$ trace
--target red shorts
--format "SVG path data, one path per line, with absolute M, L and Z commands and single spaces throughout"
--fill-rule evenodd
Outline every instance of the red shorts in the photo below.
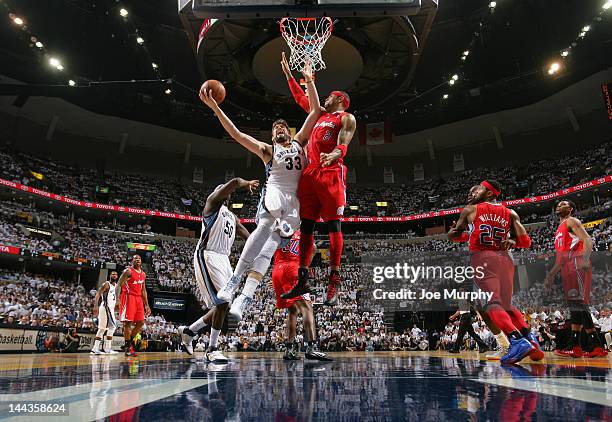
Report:
M 487 304 L 496 303 L 500 304 L 506 311 L 512 309 L 512 301 L 514 277 L 514 263 L 507 253 L 494 251 L 478 251 L 471 254 L 471 265 L 474 269 L 474 283 L 481 291 L 494 293 Z
M 143 303 L 142 296 L 131 295 L 127 294 L 122 294 L 120 304 L 120 319 L 122 322 L 127 321 L 136 322 L 140 321 L 144 321 L 144 307 Z
M 561 271 L 561 276 L 564 292 L 565 301 L 571 301 L 583 303 L 588 305 L 590 301 L 590 295 L 592 276 L 592 270 L 583 270 L 578 268 L 581 257 L 576 258 L 572 258 L 562 264 Z
M 293 288 L 297 281 L 298 271 L 299 265 L 296 263 L 280 263 L 275 265 L 272 274 L 272 282 L 276 297 L 276 306 L 278 309 L 291 308 L 297 301 L 304 300 L 310 300 L 309 295 L 299 296 L 288 299 L 281 298 L 281 294 L 285 293 Z
M 322 217 L 324 222 L 341 219 L 344 213 L 344 208 L 346 204 L 346 167 L 342 164 L 336 163 L 329 167 L 324 168 L 316 166 L 308 166 L 303 172 L 300 181 L 298 191 L 298 196 L 300 203 L 300 216 L 302 219 L 317 220 Z

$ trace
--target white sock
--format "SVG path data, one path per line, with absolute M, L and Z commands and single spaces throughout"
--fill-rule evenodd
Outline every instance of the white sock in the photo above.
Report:
M 104 347 L 103 347 L 105 352 L 110 352 L 112 349 L 112 340 L 108 340 L 108 339 L 104 341 Z
M 503 332 L 498 333 L 500 334 L 495 335 L 496 341 L 497 339 L 497 344 L 501 347 L 505 349 L 508 349 L 510 345 L 510 344 L 507 338 Z
M 203 328 L 208 324 L 204 322 L 204 317 L 201 317 L 189 326 L 189 328 L 192 332 L 196 334 Z
M 221 330 L 219 329 L 217 329 L 211 328 L 211 332 L 210 336 L 209 347 L 217 347 L 218 338 Z
M 92 350 L 97 351 L 99 350 L 100 344 L 100 340 L 96 339 L 94 342 L 94 344 Z
M 249 276 L 246 281 L 242 291 L 243 292 L 241 293 L 250 298 L 253 298 L 255 291 L 257 288 L 259 284 L 259 280 Z

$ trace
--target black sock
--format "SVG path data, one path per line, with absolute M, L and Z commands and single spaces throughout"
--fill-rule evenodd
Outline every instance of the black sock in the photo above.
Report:
M 530 332 L 529 328 L 521 328 L 520 331 L 523 337 L 528 338 L 531 332 Z
M 523 338 L 522 334 L 519 331 L 515 330 L 508 334 L 508 338 L 510 339 L 519 340 Z

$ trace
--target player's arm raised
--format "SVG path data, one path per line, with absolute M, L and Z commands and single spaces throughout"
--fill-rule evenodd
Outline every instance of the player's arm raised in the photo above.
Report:
M 236 234 L 241 238 L 246 241 L 250 235 L 250 233 L 246 228 L 240 221 L 240 220 L 236 215 Z
M 319 99 L 317 90 L 313 80 L 312 64 L 308 61 L 305 65 L 303 73 L 305 79 L 307 83 L 308 98 L 310 106 L 310 111 L 300 131 L 296 134 L 295 138 L 302 146 L 306 145 L 314 127 L 319 119 L 321 112 L 319 105 Z
M 450 229 L 447 235 L 448 239 L 455 242 L 464 242 L 468 240 L 468 237 L 466 231 L 469 223 L 469 219 L 470 215 L 474 213 L 476 208 L 472 205 L 467 205 L 461 212 L 458 220 L 452 224 Z
M 260 157 L 264 162 L 268 162 L 272 155 L 272 149 L 271 145 L 265 143 L 257 140 L 249 135 L 242 132 L 237 128 L 231 120 L 221 109 L 212 95 L 212 91 L 200 91 L 199 96 L 202 102 L 212 109 L 226 131 L 232 138 L 246 148 L 246 149 Z
M 94 315 L 97 315 L 99 308 L 100 299 L 105 292 L 109 290 L 109 283 L 104 282 L 102 286 L 97 292 L 94 298 L 94 306 L 93 311 Z
M 293 97 L 297 104 L 308 114 L 310 110 L 310 102 L 309 100 L 300 86 L 293 76 L 288 63 L 284 52 L 283 51 L 281 61 L 281 67 L 287 79 L 289 87 L 291 91 Z
M 520 217 L 518 215 L 514 210 L 510 210 L 511 227 L 510 227 L 511 237 L 503 240 L 501 243 L 502 249 L 507 250 L 511 248 L 529 248 L 531 245 L 531 239 L 527 233 L 525 228 L 520 221 Z
M 219 209 L 223 202 L 229 198 L 232 193 L 239 189 L 247 189 L 251 194 L 259 187 L 259 180 L 252 180 L 248 181 L 241 178 L 234 178 L 226 183 L 220 188 L 216 190 L 208 196 L 203 212 L 203 215 L 207 216 L 215 212 Z
M 341 120 L 342 126 L 338 135 L 338 143 L 336 148 L 329 154 L 321 153 L 320 158 L 322 168 L 332 165 L 337 160 L 345 156 L 349 145 L 352 139 L 356 129 L 356 122 L 355 118 L 352 114 L 348 113 L 343 115 Z
M 577 236 L 583 243 L 582 261 L 579 264 L 580 269 L 584 270 L 588 270 L 590 267 L 590 258 L 593 248 L 593 243 L 590 236 L 589 236 L 581 222 L 581 221 L 574 217 L 569 217 L 567 220 L 567 227 L 571 230 L 573 234 Z

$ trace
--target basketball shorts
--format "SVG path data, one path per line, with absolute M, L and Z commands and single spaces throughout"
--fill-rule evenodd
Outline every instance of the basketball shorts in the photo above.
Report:
M 263 200 L 260 204 L 257 215 L 259 217 L 261 213 L 268 212 L 276 221 L 273 230 L 278 230 L 282 237 L 291 237 L 300 225 L 300 202 L 296 194 L 292 193 L 286 193 L 276 186 L 272 185 L 266 185 L 263 196 Z
M 117 325 L 114 314 L 114 310 L 112 310 L 106 305 L 99 306 L 98 317 L 97 316 L 98 322 L 98 329 L 116 329 Z
M 562 264 L 561 271 L 561 278 L 564 291 L 564 295 L 565 301 L 573 301 L 588 305 L 590 302 L 590 295 L 592 276 L 592 269 L 586 270 L 579 269 L 580 257 L 573 257 Z
M 196 249 L 194 253 L 194 270 L 196 279 L 196 283 L 202 295 L 206 308 L 211 308 L 225 302 L 217 299 L 217 292 L 224 287 L 231 277 L 233 272 L 229 258 L 227 255 L 222 254 L 210 251 Z
M 471 265 L 474 269 L 474 280 L 475 286 L 485 293 L 492 293 L 491 299 L 482 304 L 486 311 L 486 306 L 495 303 L 501 305 L 504 309 L 509 310 L 512 308 L 512 301 L 514 277 L 514 264 L 510 256 L 506 252 L 488 251 L 480 251 L 471 253 Z
M 329 167 L 324 168 L 315 166 L 309 166 L 303 171 L 298 190 L 298 195 L 300 203 L 300 215 L 302 219 L 308 219 L 317 221 L 320 217 L 324 222 L 337 220 L 343 217 L 346 200 L 346 167 L 342 164 L 337 163 Z
M 132 295 L 123 293 L 121 296 L 120 309 L 121 309 L 120 316 L 120 320 L 123 322 L 133 322 L 144 321 L 144 307 L 143 303 L 142 296 L 136 295 Z
M 276 297 L 276 307 L 280 309 L 290 308 L 298 301 L 302 300 L 305 301 L 310 301 L 310 295 L 306 294 L 288 299 L 281 298 L 282 294 L 287 292 L 295 286 L 297 279 L 299 265 L 296 263 L 278 263 L 280 264 L 275 264 L 272 275 L 272 282 Z

